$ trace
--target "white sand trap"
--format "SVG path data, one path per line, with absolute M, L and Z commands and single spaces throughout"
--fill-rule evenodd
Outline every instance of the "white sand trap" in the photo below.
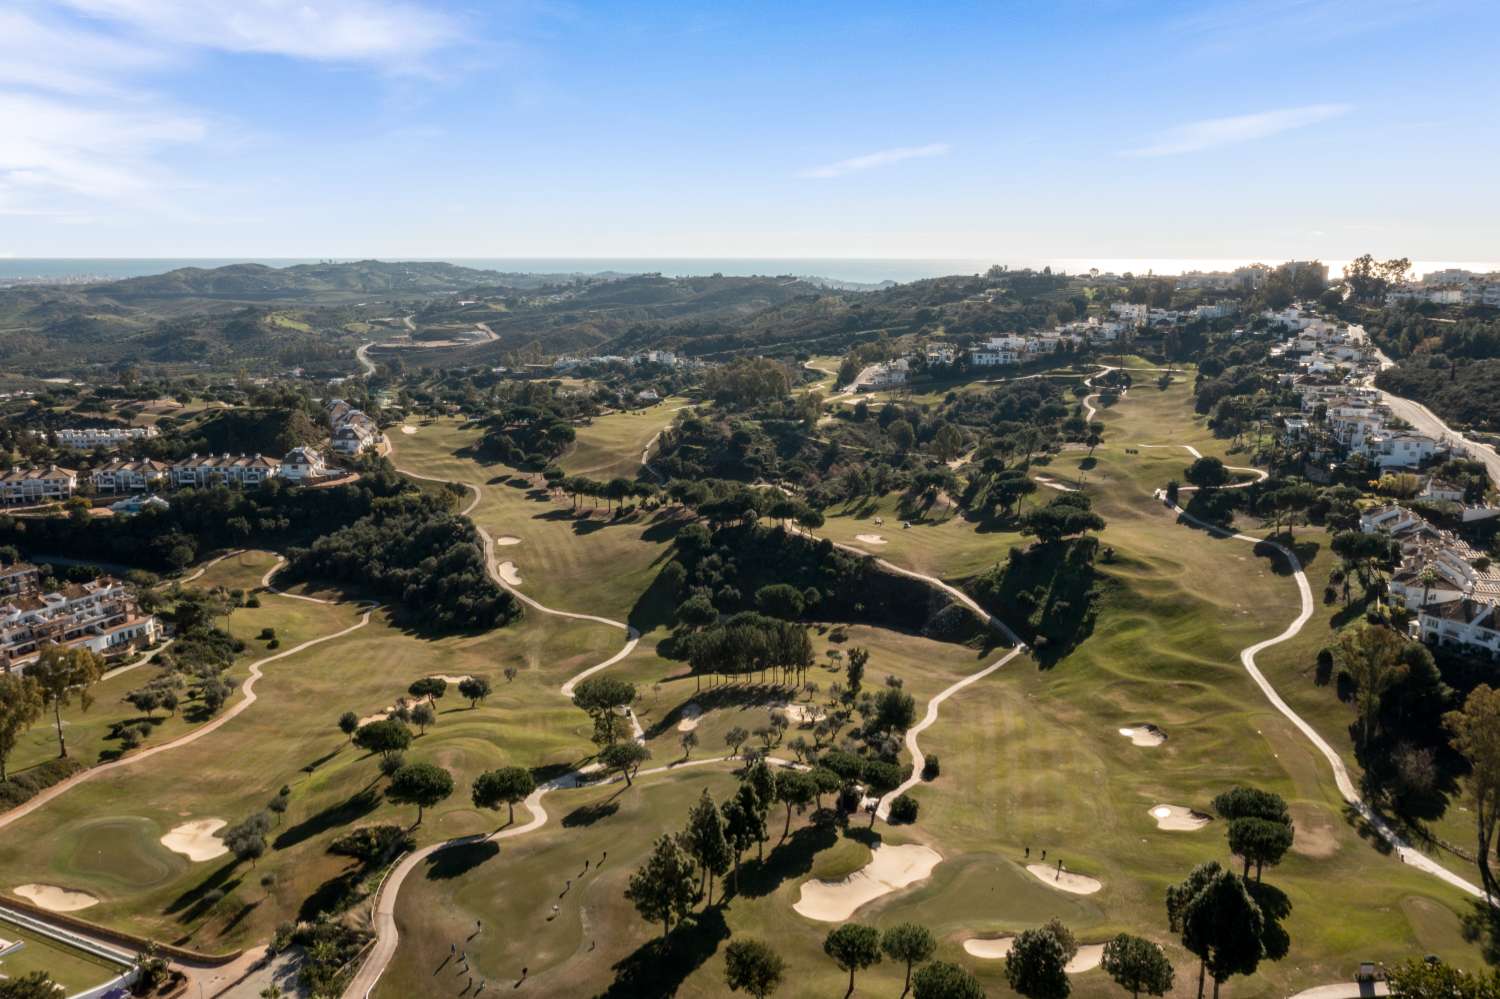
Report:
M 408 435 L 413 435 L 418 432 L 418 428 L 408 425 L 404 425 L 400 428 L 402 433 Z
M 1167 739 L 1166 733 L 1156 726 L 1151 724 L 1143 724 L 1132 727 L 1118 729 L 1120 735 L 1130 739 L 1134 745 L 1145 747 L 1156 747 L 1162 745 Z
M 1032 875 L 1053 888 L 1075 894 L 1094 894 L 1102 889 L 1102 883 L 1096 879 L 1064 870 L 1060 874 L 1056 865 L 1032 864 L 1026 868 Z
M 471 678 L 469 674 L 458 675 L 444 674 L 433 674 L 429 677 L 443 680 L 451 686 L 455 685 Z
M 522 579 L 514 563 L 506 560 L 498 565 L 498 573 L 503 581 L 510 586 L 518 586 L 522 585 Z
M 884 545 L 888 543 L 881 535 L 871 534 L 856 534 L 856 540 L 866 544 L 879 545 Z
M 185 823 L 175 827 L 159 840 L 167 849 L 185 855 L 193 862 L 203 862 L 225 855 L 229 851 L 223 840 L 213 834 L 227 824 L 223 819 L 205 819 Z
M 772 710 L 778 710 L 784 713 L 790 723 L 799 725 L 804 724 L 814 724 L 826 716 L 826 712 L 821 706 L 804 704 L 781 704 L 773 706 Z
M 1012 948 L 1014 938 L 1009 936 L 985 939 L 973 938 L 965 941 L 963 945 L 965 952 L 977 958 L 989 960 L 995 960 L 1007 958 Z
M 514 536 L 502 536 L 494 539 L 494 544 L 498 546 L 512 546 L 522 544 L 522 539 Z
M 698 720 L 702 713 L 702 709 L 695 703 L 690 702 L 681 709 L 677 730 L 683 732 L 692 731 L 698 727 Z
M 1181 806 L 1161 804 L 1151 808 L 1148 813 L 1157 820 L 1158 829 L 1172 831 L 1196 831 L 1207 825 L 1212 820 L 1209 816 Z
M 1008 957 L 1013 945 L 1013 936 L 985 939 L 975 938 L 964 941 L 964 950 L 972 956 L 987 960 L 996 960 Z M 1074 958 L 1068 962 L 1064 969 L 1066 973 L 1077 974 L 1092 970 L 1101 964 L 1104 943 L 1080 945 Z
M 872 851 L 872 860 L 863 868 L 837 883 L 811 879 L 802 884 L 798 901 L 793 905 L 794 911 L 807 918 L 827 922 L 844 922 L 863 904 L 927 878 L 943 857 L 925 845 L 912 844 L 892 846 L 881 844 Z
M 47 911 L 64 912 L 81 910 L 97 904 L 100 900 L 90 893 L 44 884 L 26 884 L 14 888 L 14 894 L 30 901 Z

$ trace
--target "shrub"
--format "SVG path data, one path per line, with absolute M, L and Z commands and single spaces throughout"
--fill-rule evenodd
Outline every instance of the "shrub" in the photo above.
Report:
M 0 784 L 0 810 L 16 807 L 47 788 L 61 782 L 76 773 L 85 769 L 85 765 L 70 756 L 51 760 L 16 774 Z
M 262 640 L 269 640 L 277 638 L 274 627 L 266 627 L 261 630 L 258 637 Z
M 889 812 L 891 823 L 907 824 L 914 823 L 918 817 L 919 805 L 917 801 L 908 794 L 901 794 L 892 801 Z
M 925 781 L 931 781 L 937 778 L 940 774 L 940 762 L 938 756 L 934 755 L 929 755 L 925 759 L 921 777 Z
M 272 638 L 267 643 L 267 649 L 275 649 L 280 647 L 280 641 L 276 638 Z

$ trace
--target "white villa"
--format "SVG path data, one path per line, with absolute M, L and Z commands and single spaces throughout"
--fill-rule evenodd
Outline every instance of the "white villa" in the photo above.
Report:
M 154 427 L 107 427 L 103 428 L 69 428 L 56 431 L 56 438 L 59 446 L 74 449 L 92 449 L 98 447 L 116 447 L 130 441 L 153 439 L 159 436 L 159 431 Z
M 291 450 L 281 462 L 279 476 L 287 481 L 298 482 L 326 477 L 330 472 L 320 452 L 311 447 L 299 447 Z

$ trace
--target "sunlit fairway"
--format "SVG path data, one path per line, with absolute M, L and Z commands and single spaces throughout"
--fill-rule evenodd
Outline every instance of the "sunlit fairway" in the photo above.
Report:
M 576 427 L 577 437 L 572 446 L 556 463 L 567 473 L 602 480 L 622 476 L 633 479 L 640 469 L 640 460 L 643 453 L 663 429 L 670 425 L 679 409 L 689 404 L 687 399 L 670 397 L 662 401 L 642 408 L 610 413 L 593 419 L 587 424 Z
M 1374 848 L 1349 825 L 1326 763 L 1249 681 L 1237 658 L 1242 647 L 1280 632 L 1298 611 L 1296 589 L 1286 569 L 1250 545 L 1184 526 L 1151 495 L 1191 460 L 1182 443 L 1242 465 L 1191 411 L 1189 371 L 1164 391 L 1143 371 L 1126 398 L 1101 412 L 1107 439 L 1092 455 L 1069 449 L 1034 471 L 1086 487 L 1107 522 L 1097 623 L 1082 645 L 1046 670 L 1026 655 L 947 699 L 920 746 L 941 761 L 941 776 L 911 792 L 922 806 L 917 824 L 833 832 L 794 819 L 782 844 L 783 807 L 772 808 L 766 863 L 747 862 L 737 898 L 682 932 L 669 960 L 652 947 L 661 927 L 643 922 L 622 895 L 626 880 L 659 835 L 677 831 L 703 788 L 722 799 L 735 787 L 724 738 L 732 726 L 754 731 L 787 696 L 767 683 L 702 683 L 656 652 L 670 621 L 650 589 L 679 523 L 675 511 L 584 516 L 516 470 L 473 460 L 478 429 L 436 419 L 395 440 L 398 467 L 479 488 L 472 517 L 493 536 L 520 540 L 497 551 L 520 570 L 523 592 L 553 608 L 634 621 L 644 633 L 637 648 L 609 670 L 638 685 L 637 714 L 653 757 L 636 783 L 551 791 L 543 800 L 547 824 L 513 839 L 437 852 L 405 880 L 396 909 L 402 941 L 374 994 L 385 998 L 461 991 L 470 975 L 492 990 L 522 986 L 545 995 L 723 995 L 723 944 L 733 933 L 769 940 L 789 963 L 789 995 L 840 995 L 848 980 L 820 949 L 829 926 L 792 911 L 807 878 L 840 879 L 868 864 L 875 844 L 923 843 L 943 857 L 929 879 L 870 901 L 853 918 L 883 927 L 911 919 L 939 935 L 938 956 L 973 969 L 993 995 L 1006 995 L 1001 964 L 964 953 L 964 940 L 1019 931 L 1058 915 L 1088 944 L 1126 930 L 1163 942 L 1178 969 L 1177 996 L 1192 994 L 1193 965 L 1166 926 L 1163 890 L 1203 859 L 1230 862 L 1221 821 L 1194 832 L 1162 830 L 1149 810 L 1163 804 L 1208 812 L 1212 796 L 1236 783 L 1253 783 L 1286 796 L 1299 826 L 1295 851 L 1264 876 L 1291 899 L 1289 956 L 1228 987 L 1237 996 L 1271 997 L 1350 978 L 1359 962 L 1430 953 L 1473 967 L 1478 954 L 1459 932 L 1465 898 Z M 383 610 L 363 629 L 268 665 L 249 710 L 205 738 L 77 786 L 0 834 L 0 891 L 38 881 L 98 895 L 86 917 L 210 951 L 262 942 L 280 921 L 311 913 L 350 863 L 326 852 L 333 838 L 360 824 L 413 821 L 416 812 L 361 793 L 378 784 L 377 760 L 351 746 L 334 724 L 343 710 L 374 715 L 426 674 L 485 674 L 495 693 L 474 710 L 450 687 L 433 726 L 406 755 L 452 769 L 459 788 L 414 831 L 419 845 L 502 827 L 506 815 L 473 809 L 467 791 L 477 772 L 509 763 L 561 773 L 592 754 L 589 720 L 558 692 L 563 681 L 621 650 L 623 630 L 528 611 L 519 626 L 434 641 L 402 631 Z M 822 534 L 959 585 L 1030 541 L 1011 531 L 983 531 L 937 504 L 905 529 L 895 496 L 859 509 L 831 509 Z M 898 677 L 919 704 L 1002 655 L 879 628 L 815 624 L 815 695 L 793 699 L 811 712 L 844 676 L 829 650 L 870 649 L 867 687 Z M 255 868 L 226 857 L 196 864 L 158 842 L 168 830 L 193 819 L 241 820 L 287 784 L 293 803 Z M 1261 658 L 1284 695 L 1346 753 L 1348 710 L 1310 678 L 1311 661 L 1341 606 L 1320 607 L 1306 634 Z M 251 646 L 235 675 L 265 651 L 260 629 L 274 627 L 283 647 L 350 626 L 360 613 L 353 599 L 329 606 L 261 593 L 261 608 L 235 610 L 228 625 Z M 643 446 L 670 416 L 661 408 L 599 419 L 563 464 L 596 477 L 635 473 Z M 134 674 L 106 681 L 90 714 L 68 713 L 70 743 L 92 762 Z M 192 585 L 254 588 L 275 557 L 254 551 L 216 564 Z M 1066 894 L 1025 870 L 1046 856 L 1102 883 L 1096 895 Z M 1324 534 L 1304 526 L 1296 534 L 1317 591 L 1333 563 Z M 860 974 L 860 994 L 899 994 L 903 969 L 889 962 Z M 1074 991 L 1088 997 L 1120 994 L 1100 970 L 1072 976 Z M 47 757 L 54 733 L 38 725 L 17 754 L 32 763 Z M 1167 740 L 1138 746 L 1119 729 L 1159 725 Z M 152 743 L 189 730 L 188 720 L 163 720 Z M 450 944 L 468 952 L 465 971 L 449 958 Z M 689 729 L 699 742 L 688 754 L 680 742 Z

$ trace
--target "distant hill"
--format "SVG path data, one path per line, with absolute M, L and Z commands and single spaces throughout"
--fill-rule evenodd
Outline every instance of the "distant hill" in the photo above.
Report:
M 257 264 L 238 264 L 215 268 L 182 268 L 162 274 L 85 286 L 81 293 L 92 299 L 109 299 L 124 303 L 179 299 L 212 299 L 250 302 L 318 300 L 355 295 L 427 295 L 456 292 L 479 285 L 503 284 L 506 275 L 496 271 L 468 268 L 440 262 L 387 262 L 367 260 L 349 263 L 309 264 L 278 268 Z

